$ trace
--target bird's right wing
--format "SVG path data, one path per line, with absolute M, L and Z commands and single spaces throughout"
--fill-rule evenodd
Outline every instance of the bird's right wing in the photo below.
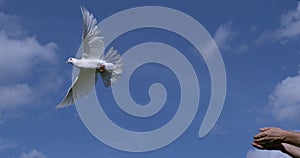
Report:
M 85 95 L 92 91 L 95 85 L 95 78 L 96 80 L 95 70 L 81 69 L 77 77 L 74 81 L 72 85 L 69 89 L 67 94 L 64 98 L 56 107 L 57 109 L 60 108 L 68 107 L 73 104 L 74 104 L 76 100 L 81 98 Z
M 81 8 L 81 9 L 83 17 L 83 33 L 82 37 L 83 53 L 82 58 L 85 59 L 99 59 L 102 55 L 105 48 L 105 43 L 104 45 L 103 37 L 100 36 L 100 29 L 97 24 L 97 20 L 94 17 L 86 8 L 82 7 Z

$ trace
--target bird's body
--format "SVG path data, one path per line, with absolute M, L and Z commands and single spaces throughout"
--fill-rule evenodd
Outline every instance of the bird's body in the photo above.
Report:
M 81 9 L 83 17 L 83 23 L 82 46 L 83 50 L 81 59 L 71 58 L 68 59 L 67 62 L 72 64 L 76 67 L 80 69 L 79 73 L 69 89 L 67 94 L 64 98 L 55 108 L 60 108 L 67 107 L 75 103 L 75 100 L 80 98 L 92 91 L 94 87 L 97 77 L 97 75 L 99 72 L 105 86 L 107 87 L 114 83 L 118 80 L 122 73 L 122 69 L 123 63 L 121 57 L 118 53 L 114 48 L 110 48 L 108 52 L 104 55 L 103 53 L 105 49 L 105 47 L 103 39 L 100 35 L 100 30 L 97 24 L 97 22 L 93 15 L 87 11 L 83 6 Z M 96 78 L 91 77 L 96 77 Z
M 113 70 L 113 65 L 115 64 L 111 63 L 107 63 L 107 62 L 103 60 L 85 59 L 81 59 L 69 58 L 72 60 L 72 64 L 76 67 L 82 69 L 98 69 L 102 66 L 100 65 L 104 65 L 106 70 L 111 71 Z

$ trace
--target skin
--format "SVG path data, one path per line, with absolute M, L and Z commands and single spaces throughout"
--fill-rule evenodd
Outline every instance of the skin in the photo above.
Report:
M 290 155 L 291 157 L 296 158 L 300 158 L 300 132 L 295 132 L 284 130 L 279 128 L 271 127 L 266 127 L 264 128 L 260 128 L 259 130 L 260 132 L 254 136 L 254 140 L 252 144 L 255 147 L 262 150 L 278 150 Z

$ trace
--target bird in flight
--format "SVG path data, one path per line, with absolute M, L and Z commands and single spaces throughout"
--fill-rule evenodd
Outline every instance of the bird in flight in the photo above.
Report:
M 116 82 L 120 77 L 122 73 L 122 68 L 123 64 L 121 56 L 118 53 L 114 48 L 110 48 L 108 52 L 104 54 L 105 45 L 103 39 L 100 35 L 100 29 L 98 25 L 97 26 L 97 21 L 94 17 L 85 7 L 81 7 L 81 11 L 83 16 L 83 23 L 82 46 L 83 51 L 81 59 L 71 58 L 67 59 L 67 63 L 70 63 L 76 67 L 80 70 L 78 75 L 72 84 L 63 100 L 55 107 L 58 108 L 68 107 L 74 104 L 76 99 L 79 99 L 93 90 L 95 83 L 97 80 L 97 74 L 100 74 L 101 77 L 105 86 L 108 87 Z

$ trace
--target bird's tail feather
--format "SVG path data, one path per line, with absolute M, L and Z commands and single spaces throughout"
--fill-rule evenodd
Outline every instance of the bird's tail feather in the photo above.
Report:
M 122 73 L 123 67 L 123 62 L 121 56 L 117 51 L 117 50 L 112 47 L 111 47 L 107 53 L 103 56 L 103 60 L 107 62 L 111 63 L 115 66 L 113 66 L 113 70 L 110 75 L 109 77 L 103 77 L 101 78 L 105 81 L 104 82 L 112 84 L 116 83 L 120 77 Z

